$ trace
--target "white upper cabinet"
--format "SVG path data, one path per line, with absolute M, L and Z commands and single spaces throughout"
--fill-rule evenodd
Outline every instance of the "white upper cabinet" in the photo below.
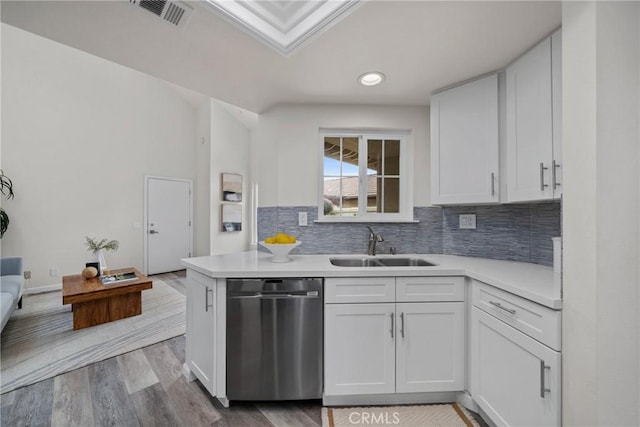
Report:
M 498 77 L 496 73 L 489 76 L 431 95 L 431 196 L 433 204 L 454 204 L 499 203 L 499 142 Z
M 560 29 L 551 36 L 552 60 L 552 80 L 553 140 L 552 178 L 551 183 L 554 199 L 559 199 L 562 193 L 562 33 Z
M 514 202 L 555 199 L 560 197 L 561 101 L 561 34 L 559 30 L 552 37 L 548 37 L 509 66 L 506 71 L 506 137 L 507 159 L 507 201 Z

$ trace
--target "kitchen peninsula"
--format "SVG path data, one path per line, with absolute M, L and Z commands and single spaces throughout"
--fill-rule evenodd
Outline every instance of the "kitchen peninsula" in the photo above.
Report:
M 524 423 L 560 425 L 561 290 L 559 274 L 549 267 L 526 263 L 457 256 L 420 254 L 395 256 L 419 258 L 436 265 L 425 267 L 345 267 L 331 265 L 330 258 L 369 258 L 365 255 L 292 255 L 289 263 L 272 263 L 270 254 L 252 251 L 230 254 L 184 259 L 183 263 L 187 268 L 187 354 L 184 370 L 188 379 L 198 378 L 208 391 L 225 405 L 229 404 L 226 381 L 227 279 L 324 278 L 324 405 L 333 405 L 459 402 L 499 425 Z

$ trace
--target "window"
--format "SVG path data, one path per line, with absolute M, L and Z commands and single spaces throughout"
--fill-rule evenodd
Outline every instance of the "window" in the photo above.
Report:
M 339 132 L 323 131 L 320 138 L 320 146 L 322 154 L 320 199 L 318 218 L 323 221 L 412 221 L 412 200 L 410 192 L 410 176 L 406 159 L 409 151 L 407 133 L 379 133 Z

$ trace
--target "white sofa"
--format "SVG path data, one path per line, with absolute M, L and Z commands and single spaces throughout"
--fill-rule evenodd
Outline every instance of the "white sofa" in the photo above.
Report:
M 0 298 L 1 330 L 4 328 L 11 315 L 16 307 L 22 308 L 22 296 L 24 288 L 23 261 L 22 257 L 4 257 L 0 259 Z

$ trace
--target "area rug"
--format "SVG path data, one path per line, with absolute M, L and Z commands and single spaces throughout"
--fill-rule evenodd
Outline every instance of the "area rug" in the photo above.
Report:
M 472 417 L 466 409 L 456 403 L 451 404 L 421 405 L 358 407 L 330 408 L 322 407 L 322 427 L 373 426 L 416 427 L 479 427 L 479 425 Z
M 74 331 L 70 305 L 62 305 L 61 291 L 26 296 L 23 301 L 23 308 L 15 311 L 1 335 L 0 370 L 0 394 L 109 358 L 184 334 L 186 329 L 186 301 L 184 296 L 160 280 L 153 280 L 153 289 L 142 291 L 142 314 L 132 317 Z

